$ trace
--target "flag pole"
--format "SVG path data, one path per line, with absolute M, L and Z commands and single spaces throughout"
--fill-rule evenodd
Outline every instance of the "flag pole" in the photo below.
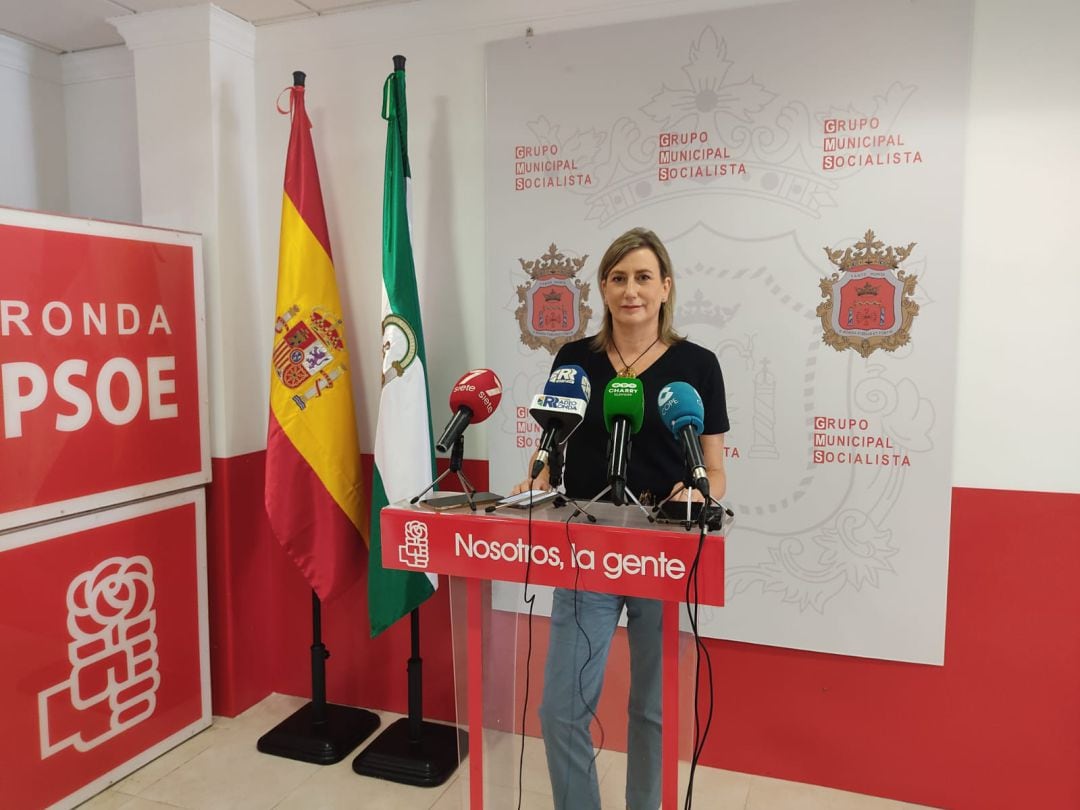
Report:
M 321 600 L 313 588 L 311 593 L 312 625 L 312 643 L 310 647 L 311 687 L 312 700 L 262 736 L 257 742 L 257 750 L 263 753 L 321 765 L 330 765 L 341 761 L 380 726 L 380 718 L 372 712 L 354 707 L 326 703 L 326 662 L 330 654 L 322 640 Z M 305 72 L 293 71 L 293 91 L 305 87 Z
M 468 735 L 465 730 L 452 725 L 423 720 L 422 695 L 422 659 L 420 653 L 420 607 L 410 611 L 411 655 L 407 664 L 408 692 L 408 716 L 392 723 L 355 757 L 352 765 L 354 772 L 362 775 L 415 786 L 434 787 L 446 782 L 468 751 Z
M 455 770 L 467 751 L 467 733 L 456 726 L 425 721 L 423 717 L 422 659 L 420 649 L 420 612 L 418 606 L 410 611 L 411 655 L 407 662 L 408 716 L 390 725 L 354 759 L 352 768 L 356 773 L 399 783 L 429 787 L 442 785 Z M 393 58 L 393 71 L 404 73 L 406 57 L 396 54 Z

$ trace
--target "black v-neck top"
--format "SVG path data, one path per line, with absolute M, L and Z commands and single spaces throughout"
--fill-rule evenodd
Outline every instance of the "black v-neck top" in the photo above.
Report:
M 681 341 L 670 346 L 657 360 L 638 376 L 644 387 L 645 417 L 640 431 L 633 435 L 626 487 L 641 499 L 657 502 L 667 496 L 677 481 L 683 481 L 686 474 L 681 446 L 660 419 L 657 397 L 664 385 L 679 381 L 688 383 L 698 391 L 704 403 L 704 434 L 724 434 L 730 429 L 722 373 L 715 353 L 688 341 Z M 591 383 L 591 394 L 584 420 L 568 440 L 564 472 L 564 478 L 567 494 L 573 498 L 591 499 L 607 486 L 606 474 L 608 437 L 603 418 L 603 396 L 606 386 L 617 374 L 604 351 L 595 351 L 590 347 L 591 337 L 563 345 L 556 356 L 552 368 L 574 363 L 584 369 Z

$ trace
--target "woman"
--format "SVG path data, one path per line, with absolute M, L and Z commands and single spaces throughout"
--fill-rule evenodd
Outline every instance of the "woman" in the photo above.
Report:
M 584 420 L 568 441 L 564 482 L 569 497 L 589 500 L 606 487 L 606 457 L 608 436 L 604 426 L 602 393 L 614 376 L 639 377 L 645 389 L 645 420 L 633 440 L 626 485 L 643 503 L 656 502 L 682 489 L 685 467 L 682 448 L 660 418 L 656 397 L 664 385 L 678 381 L 689 383 L 702 395 L 706 426 L 700 438 L 712 497 L 722 498 L 726 487 L 723 444 L 728 422 L 722 375 L 715 354 L 680 337 L 673 329 L 675 290 L 671 261 L 663 244 L 652 231 L 636 227 L 617 238 L 607 249 L 598 267 L 598 282 L 604 305 L 604 320 L 597 335 L 562 346 L 552 366 L 579 364 L 590 378 L 593 393 Z M 549 648 L 540 716 L 556 810 L 597 810 L 601 807 L 589 725 L 600 695 L 608 650 L 624 606 L 632 667 L 628 708 L 628 751 L 626 801 L 628 810 L 656 810 L 660 804 L 661 703 L 661 603 L 653 600 L 556 588 L 554 593 Z M 537 479 L 519 482 L 513 492 L 550 488 L 546 466 Z

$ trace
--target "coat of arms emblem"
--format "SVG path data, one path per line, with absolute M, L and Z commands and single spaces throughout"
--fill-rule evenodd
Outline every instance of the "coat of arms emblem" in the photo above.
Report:
M 299 308 L 294 306 L 279 317 L 275 325 L 275 343 L 272 357 L 275 372 L 283 385 L 290 389 L 298 389 L 292 398 L 301 411 L 305 408 L 308 400 L 320 395 L 322 391 L 331 387 L 344 372 L 344 342 L 342 334 L 342 321 L 318 308 L 313 308 L 306 318 L 292 322 L 299 313 Z
M 840 270 L 819 282 L 824 301 L 817 306 L 817 314 L 821 318 L 824 342 L 840 352 L 852 347 L 865 358 L 878 348 L 891 352 L 909 342 L 911 324 L 920 307 L 913 299 L 918 276 L 906 274 L 898 265 L 908 258 L 915 245 L 914 241 L 905 247 L 884 246 L 869 229 L 861 241 L 843 251 L 824 248 L 829 259 Z
M 586 303 L 590 284 L 582 282 L 575 277 L 587 261 L 588 255 L 575 259 L 564 256 L 553 242 L 545 254 L 535 260 L 518 259 L 522 268 L 530 277 L 530 282 L 516 288 L 520 304 L 515 313 L 520 325 L 522 342 L 531 349 L 545 348 L 553 355 L 564 343 L 584 337 L 592 311 Z

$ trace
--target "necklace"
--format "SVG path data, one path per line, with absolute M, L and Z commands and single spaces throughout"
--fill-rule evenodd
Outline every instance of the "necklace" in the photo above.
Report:
M 612 341 L 612 345 L 615 349 L 616 353 L 623 365 L 622 370 L 618 372 L 618 376 L 632 378 L 637 376 L 633 366 L 644 357 L 660 339 L 659 334 L 655 340 L 642 352 L 635 359 L 631 364 L 626 362 L 614 341 Z

